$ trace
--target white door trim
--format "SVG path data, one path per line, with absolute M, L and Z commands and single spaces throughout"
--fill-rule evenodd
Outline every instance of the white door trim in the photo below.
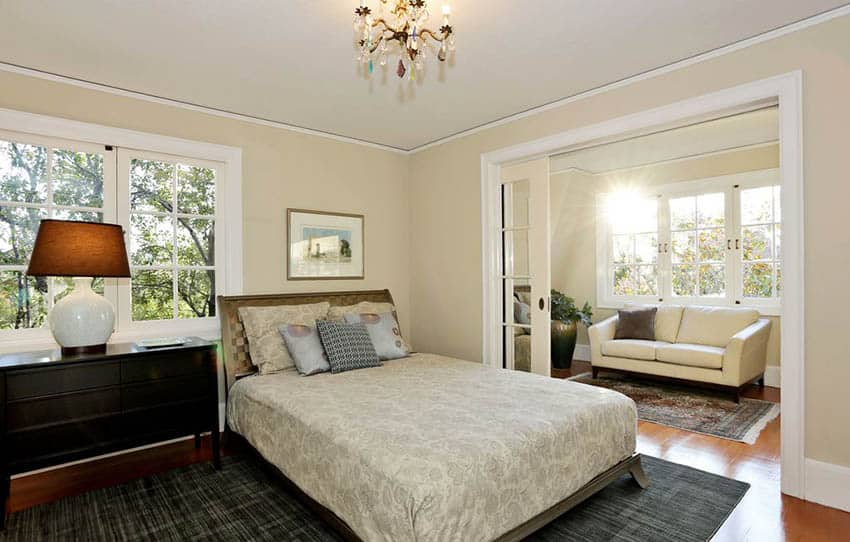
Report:
M 781 378 L 783 385 L 781 428 L 782 492 L 801 498 L 805 495 L 805 386 L 804 265 L 804 237 L 802 143 L 802 71 L 788 73 L 680 101 L 672 104 L 583 127 L 486 153 L 481 155 L 482 278 L 483 298 L 482 313 L 483 359 L 485 364 L 497 364 L 498 282 L 495 278 L 498 270 L 498 188 L 501 164 L 547 156 L 571 147 L 593 144 L 623 134 L 675 125 L 686 119 L 710 118 L 720 112 L 751 109 L 759 104 L 780 102 L 780 167 L 782 186 L 783 232 L 783 305 L 794 309 L 784 312 L 781 319 Z

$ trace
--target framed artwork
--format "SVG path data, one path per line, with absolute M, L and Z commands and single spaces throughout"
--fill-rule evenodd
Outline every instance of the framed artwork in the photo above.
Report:
M 360 215 L 297 209 L 287 209 L 287 235 L 288 245 L 287 280 L 298 280 L 364 279 L 364 216 Z

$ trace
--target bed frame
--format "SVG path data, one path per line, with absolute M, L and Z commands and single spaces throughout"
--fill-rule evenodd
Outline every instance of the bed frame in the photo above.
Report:
M 363 301 L 394 303 L 389 290 L 366 290 L 358 291 L 230 296 L 218 296 L 218 305 L 221 324 L 223 359 L 226 377 L 226 393 L 238 378 L 256 374 L 256 369 L 251 362 L 244 327 L 238 315 L 238 307 L 249 306 L 295 305 L 327 301 L 333 306 L 344 306 L 356 304 Z M 498 538 L 497 542 L 509 542 L 520 541 L 603 489 L 624 475 L 628 473 L 641 488 L 647 488 L 649 481 L 642 468 L 640 454 L 633 455 L 600 474 L 569 497 Z M 332 511 L 310 497 L 273 465 L 269 463 L 240 436 L 231 432 L 225 423 L 225 436 L 228 442 L 242 442 L 277 479 L 308 508 L 318 515 L 346 541 L 362 541 L 346 523 Z

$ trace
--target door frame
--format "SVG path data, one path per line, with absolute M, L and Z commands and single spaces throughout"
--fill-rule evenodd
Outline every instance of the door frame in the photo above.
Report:
M 781 488 L 783 493 L 800 498 L 805 496 L 805 386 L 804 231 L 804 186 L 802 140 L 802 72 L 798 70 L 632 114 L 481 154 L 482 278 L 482 354 L 485 365 L 500 366 L 500 344 L 497 330 L 500 289 L 498 275 L 500 251 L 499 246 L 499 195 L 500 169 L 502 164 L 550 156 L 557 153 L 598 144 L 647 131 L 676 126 L 688 122 L 746 111 L 772 103 L 779 103 L 780 129 L 780 166 L 782 193 L 783 237 L 783 307 L 793 307 L 794 311 L 783 311 L 781 319 Z

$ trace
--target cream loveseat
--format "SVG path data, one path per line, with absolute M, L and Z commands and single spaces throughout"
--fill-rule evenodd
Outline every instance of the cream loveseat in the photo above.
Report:
M 618 316 L 614 316 L 589 327 L 592 368 L 594 379 L 600 371 L 610 370 L 617 372 L 638 373 L 695 382 L 731 392 L 737 403 L 742 388 L 755 380 L 763 386 L 766 363 L 766 352 L 771 323 L 769 319 L 761 319 L 759 312 L 754 309 L 664 305 L 658 307 L 655 322 L 655 341 L 624 339 L 614 340 Z M 648 306 L 631 306 L 624 309 L 643 308 Z

